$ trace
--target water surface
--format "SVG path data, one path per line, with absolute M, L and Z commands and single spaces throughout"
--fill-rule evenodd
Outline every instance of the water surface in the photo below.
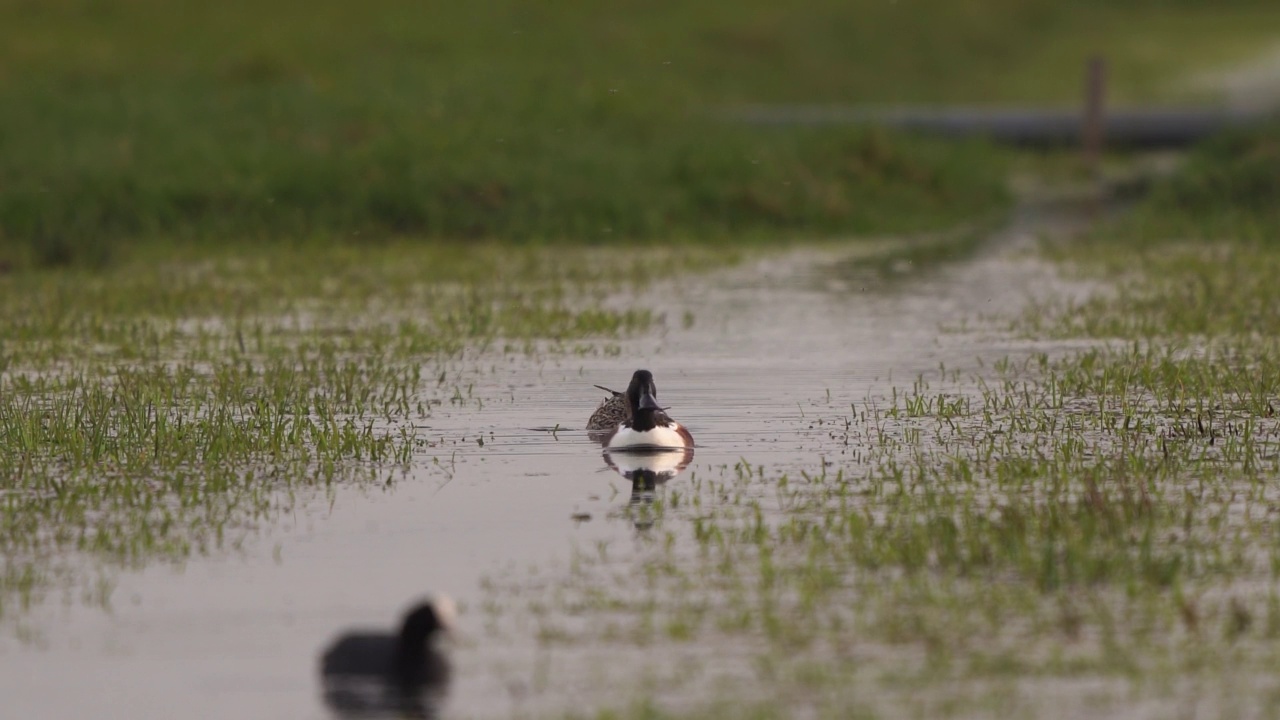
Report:
M 482 628 L 482 603 L 493 601 L 485 580 L 520 578 L 532 569 L 563 566 L 574 550 L 606 547 L 617 554 L 646 539 L 626 511 L 632 490 L 580 428 L 602 396 L 593 383 L 622 389 L 636 367 L 654 371 L 662 404 L 693 432 L 699 447 L 688 466 L 668 487 L 740 462 L 806 470 L 847 450 L 816 422 L 910 384 L 916 376 L 946 370 L 974 374 L 997 358 L 1037 349 L 1004 333 L 993 319 L 1016 312 L 1029 298 L 1063 290 L 1046 267 L 1019 254 L 1039 231 L 1063 227 L 1057 218 L 1028 212 L 969 260 L 923 270 L 905 264 L 887 278 L 850 261 L 838 250 L 797 250 L 673 287 L 655 288 L 648 299 L 668 315 L 666 332 L 622 342 L 620 355 L 534 359 L 521 355 L 484 355 L 468 358 L 482 378 L 462 404 L 441 406 L 419 431 L 436 445 L 420 450 L 414 470 L 385 489 L 343 486 L 303 496 L 294 513 L 236 553 L 192 560 L 181 566 L 152 566 L 119 578 L 107 613 L 74 597 L 35 608 L 23 621 L 25 633 L 0 638 L 0 689 L 7 717 L 290 718 L 327 717 L 316 679 L 316 654 L 340 629 L 360 625 L 390 627 L 415 597 L 446 590 L 464 607 L 448 716 L 504 716 L 521 711 L 586 709 L 626 697 L 635 688 L 600 686 L 593 678 L 553 672 L 559 656 L 529 636 L 494 639 Z M 637 650 L 617 661 L 663 673 L 663 660 Z

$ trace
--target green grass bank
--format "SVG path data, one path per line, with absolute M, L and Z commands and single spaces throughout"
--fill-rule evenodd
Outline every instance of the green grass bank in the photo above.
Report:
M 1031 341 L 1087 340 L 1088 348 L 1011 357 L 974 378 L 940 371 L 899 390 L 890 406 L 860 405 L 823 421 L 858 450 L 856 456 L 796 474 L 742 464 L 668 495 L 653 511 L 668 534 L 690 533 L 699 547 L 691 556 L 662 541 L 630 569 L 583 557 L 559 603 L 597 619 L 600 635 L 565 633 L 548 619 L 548 641 L 573 643 L 584 637 L 626 643 L 739 642 L 765 691 L 681 711 L 653 697 L 601 717 L 791 716 L 799 706 L 817 717 L 970 717 L 1177 716 L 1250 717 L 1274 715 L 1280 703 L 1274 672 L 1280 628 L 1280 564 L 1275 479 L 1280 467 L 1280 302 L 1275 285 L 1280 218 L 1275 212 L 1276 127 L 1207 142 L 1130 214 L 1045 251 L 1067 273 L 1096 284 L 1100 291 L 1079 302 L 1060 297 L 1032 307 L 1009 327 Z
M 960 5 L 942 0 L 843 3 L 815 0 L 784 9 L 767 2 L 531 5 L 506 1 L 450 5 L 381 0 L 366 3 L 90 1 L 31 2 L 4 0 L 0 16 L 0 260 L 12 265 L 110 262 L 130 242 L 212 243 L 412 236 L 451 239 L 491 238 L 523 242 L 804 236 L 935 229 L 998 208 L 1005 202 L 1003 153 L 981 145 L 953 145 L 867 130 L 759 131 L 727 125 L 713 118 L 716 110 L 743 102 L 1075 102 L 1082 58 L 1101 49 L 1113 58 L 1118 101 L 1148 101 L 1188 95 L 1175 81 L 1192 67 L 1239 61 L 1270 40 L 1264 31 L 1276 13 L 1267 2 L 1238 0 L 1208 8 L 1181 2 L 999 2 Z
M 500 638 L 508 617 L 527 618 L 547 648 L 641 648 L 684 670 L 645 685 L 600 718 L 758 717 L 1007 717 L 1040 718 L 1164 716 L 1267 717 L 1280 710 L 1274 667 L 1280 660 L 1280 525 L 1275 478 L 1280 471 L 1280 300 L 1274 279 L 1280 270 L 1280 219 L 1274 210 L 1277 128 L 1221 138 L 1197 150 L 1130 214 L 1044 250 L 1065 276 L 1087 280 L 1094 291 L 1081 301 L 1065 290 L 1007 320 L 1010 333 L 1049 349 L 1029 349 L 963 373 L 947 368 L 896 385 L 891 397 L 840 406 L 817 399 L 805 407 L 806 425 L 827 437 L 822 462 L 801 468 L 749 463 L 703 469 L 646 504 L 618 511 L 649 527 L 637 548 L 582 548 L 562 572 L 494 580 L 490 620 Z M 706 671 L 698 649 L 720 647 L 718 674 Z M 703 689 L 728 674 L 718 694 Z

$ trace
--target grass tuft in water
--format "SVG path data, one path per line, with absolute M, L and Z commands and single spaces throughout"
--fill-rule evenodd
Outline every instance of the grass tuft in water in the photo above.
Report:
M 622 289 L 642 288 L 679 272 L 733 261 L 728 251 L 595 251 L 564 258 L 549 249 L 391 245 L 362 251 L 357 264 L 347 248 L 265 251 L 249 258 L 204 254 L 199 260 L 176 257 L 95 271 L 56 271 L 0 277 L 0 322 L 7 328 L 0 353 L 0 611 L 28 608 L 56 585 L 79 584 L 100 568 L 129 567 L 237 546 L 333 483 L 388 483 L 416 464 L 440 464 L 438 439 L 419 429 L 441 406 L 470 405 L 482 370 L 475 357 L 573 352 L 662 325 L 666 319 L 641 309 L 612 309 L 605 301 Z
M 1210 242 L 1188 241 L 1227 226 L 1189 214 L 1154 226 L 1138 221 L 1167 210 L 1171 190 L 1159 189 L 1135 215 L 1047 253 L 1098 290 L 1084 300 L 1052 298 L 1011 319 L 1011 334 L 1035 341 L 1074 337 L 1072 346 L 981 360 L 979 371 L 942 369 L 852 406 L 837 407 L 830 397 L 805 407 L 796 432 L 821 460 L 773 467 L 744 458 L 735 466 L 704 468 L 662 490 L 669 502 L 654 502 L 631 557 L 609 559 L 580 555 L 559 586 L 557 597 L 591 619 L 547 644 L 614 649 L 651 645 L 671 663 L 710 647 L 728 680 L 718 694 L 676 683 L 643 695 L 673 718 L 753 711 L 840 717 L 853 707 L 872 716 L 1129 716 L 1139 707 L 1173 715 L 1192 705 L 1222 718 L 1266 716 L 1279 711 L 1274 678 L 1278 613 L 1280 429 L 1280 371 L 1274 245 L 1243 233 L 1213 235 Z M 1269 131 L 1233 146 L 1244 159 L 1212 146 L 1162 188 L 1186 188 L 1204 176 L 1221 186 L 1251 188 L 1256 169 L 1247 158 L 1271 141 Z M 1280 233 L 1268 206 L 1251 213 L 1245 203 L 1235 207 L 1254 223 Z M 602 636 L 595 630 L 636 618 L 631 632 Z

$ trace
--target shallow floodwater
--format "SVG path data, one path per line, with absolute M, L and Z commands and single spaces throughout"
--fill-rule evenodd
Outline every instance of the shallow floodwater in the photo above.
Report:
M 662 404 L 691 429 L 699 446 L 688 468 L 668 484 L 739 462 L 809 470 L 832 448 L 825 434 L 811 430 L 811 407 L 847 407 L 884 396 L 941 367 L 966 372 L 1031 346 L 1006 336 L 982 318 L 1010 314 L 1038 293 L 1063 291 L 1043 265 L 1018 255 L 1036 233 L 1067 225 L 1041 210 L 1025 213 L 970 260 L 918 271 L 906 266 L 889 278 L 864 270 L 837 251 L 795 251 L 652 293 L 668 319 L 666 332 L 621 343 L 621 355 L 532 360 L 518 355 L 475 356 L 468 361 L 483 371 L 468 400 L 439 408 L 419 433 L 439 445 L 421 450 L 413 471 L 388 488 L 338 487 L 329 492 L 302 490 L 296 511 L 234 553 L 192 560 L 180 567 L 154 566 L 118 577 L 108 611 L 77 601 L 48 601 L 22 618 L 23 634 L 0 637 L 0 689 L 5 717 L 236 718 L 326 718 L 316 675 L 317 652 L 340 630 L 353 626 L 391 626 L 412 599 L 445 590 L 463 605 L 462 636 L 453 650 L 457 669 L 445 716 L 501 716 L 537 710 L 583 710 L 625 695 L 629 689 L 558 683 L 547 669 L 555 660 L 530 637 L 491 642 L 482 626 L 485 579 L 521 576 L 531 568 L 564 565 L 575 548 L 626 548 L 639 533 L 625 513 L 631 489 L 580 429 L 602 396 L 593 383 L 622 389 L 636 367 L 654 371 Z M 660 663 L 640 653 L 626 663 Z

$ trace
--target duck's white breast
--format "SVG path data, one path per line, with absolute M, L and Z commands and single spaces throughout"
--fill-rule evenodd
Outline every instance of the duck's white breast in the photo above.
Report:
M 674 424 L 667 427 L 657 427 L 644 431 L 637 431 L 628 427 L 620 427 L 607 444 L 610 448 L 643 447 L 662 447 L 683 448 L 686 444 L 684 439 L 677 430 L 678 425 Z

